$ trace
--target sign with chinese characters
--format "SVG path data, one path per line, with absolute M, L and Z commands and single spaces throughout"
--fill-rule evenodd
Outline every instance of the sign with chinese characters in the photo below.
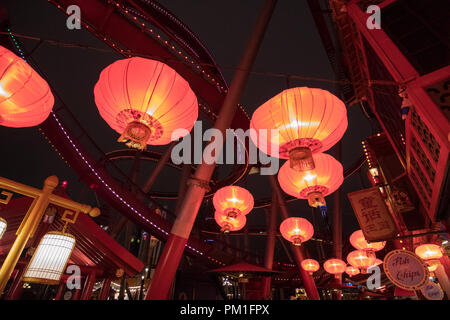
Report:
M 441 300 L 444 298 L 444 294 L 442 289 L 441 289 L 440 285 L 430 281 L 430 282 L 425 285 L 421 290 L 422 293 L 426 299 L 431 300 Z
M 380 241 L 395 237 L 398 232 L 392 217 L 377 186 L 372 188 L 365 189 L 350 193 L 348 195 L 350 201 L 360 226 L 367 241 Z
M 397 286 L 405 290 L 418 290 L 424 287 L 429 281 L 429 272 L 427 267 L 420 257 L 419 257 L 413 252 L 405 250 L 395 250 L 388 253 L 384 259 L 383 264 L 385 273 L 389 280 Z

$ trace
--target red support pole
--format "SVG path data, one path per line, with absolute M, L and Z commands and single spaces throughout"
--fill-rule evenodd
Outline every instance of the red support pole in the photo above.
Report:
M 64 280 L 60 280 L 62 281 L 60 283 L 56 294 L 54 300 L 61 300 L 62 295 L 64 291 L 65 286 L 66 288 L 66 282 L 65 284 Z
M 151 286 L 147 292 L 146 299 L 157 300 L 167 299 L 169 290 L 179 264 L 186 244 L 191 232 L 192 228 L 205 194 L 209 187 L 210 180 L 217 163 L 207 163 L 203 161 L 196 171 L 194 176 L 189 182 L 189 187 L 184 198 L 168 239 L 153 277 Z M 235 73 L 228 92 L 216 121 L 214 127 L 222 133 L 222 137 L 225 137 L 226 131 L 230 126 L 236 112 L 237 108 L 251 69 L 277 1 L 275 0 L 266 0 L 266 2 L 251 36 L 238 68 Z M 223 151 L 215 149 L 216 157 Z M 223 148 L 222 144 L 219 148 Z
M 80 300 L 90 300 L 95 282 L 96 280 L 96 273 L 95 271 L 91 271 L 86 278 L 82 294 Z
M 99 300 L 106 300 L 108 299 L 111 285 L 111 279 L 109 278 L 105 278 L 107 279 L 104 279 L 101 290 L 99 296 Z
M 22 279 L 26 269 L 24 266 L 20 266 L 17 270 L 16 274 L 7 294 L 6 299 L 7 300 L 18 300 L 23 289 L 23 283 Z
M 277 198 L 275 194 L 272 197 L 272 203 L 271 208 L 266 210 L 267 218 L 268 232 L 267 237 L 265 258 L 264 265 L 266 269 L 272 269 L 273 265 L 273 261 L 275 246 L 276 235 L 277 213 Z M 263 296 L 265 300 L 271 297 L 271 277 L 263 277 Z
M 301 262 L 305 259 L 304 246 L 299 247 L 291 245 L 291 249 L 294 256 L 294 259 L 300 272 L 307 295 L 310 300 L 320 300 L 320 298 L 315 284 L 314 279 L 310 274 L 301 267 Z M 282 193 L 275 174 L 269 177 L 273 192 L 277 195 L 278 201 L 281 216 L 283 220 L 289 218 L 290 216 L 286 206 L 285 200 Z
M 76 289 L 74 292 L 73 296 L 72 296 L 71 300 L 79 300 L 80 296 L 81 289 L 80 291 L 80 289 Z
M 334 193 L 333 210 L 333 227 L 334 257 L 342 260 L 342 222 L 341 199 L 341 190 L 339 189 Z M 336 145 L 336 151 L 335 156 L 336 160 L 341 161 L 342 142 L 340 140 Z M 342 286 L 342 274 L 335 277 L 337 286 Z M 342 294 L 339 289 L 335 295 L 334 300 L 342 300 Z

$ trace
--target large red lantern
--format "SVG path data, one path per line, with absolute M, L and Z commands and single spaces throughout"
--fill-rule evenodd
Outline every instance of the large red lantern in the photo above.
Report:
M 367 269 L 375 265 L 376 259 L 376 257 L 368 254 L 365 251 L 361 250 L 356 250 L 351 252 L 347 255 L 347 259 L 348 263 L 354 267 L 355 267 L 360 269 L 362 274 L 365 274 L 367 271 Z
M 304 87 L 298 87 L 285 90 L 262 105 L 254 112 L 250 124 L 252 140 L 259 149 L 272 156 L 284 159 L 291 159 L 290 165 L 295 169 L 300 171 L 314 168 L 314 162 L 311 158 L 311 153 L 320 153 L 329 149 L 341 139 L 347 128 L 347 114 L 345 104 L 335 96 L 329 92 L 321 89 Z M 264 130 L 276 130 L 273 136 Z
M 192 128 L 198 116 L 198 107 L 197 98 L 187 82 L 174 70 L 165 64 L 158 61 L 136 57 L 119 60 L 106 67 L 101 73 L 94 90 L 95 101 L 101 116 L 109 125 L 113 129 L 121 135 L 118 141 L 125 142 L 128 146 L 143 150 L 147 144 L 154 145 L 165 145 L 186 135 Z
M 361 271 L 357 268 L 353 266 L 347 266 L 345 272 L 346 273 L 351 277 L 352 277 L 359 274 L 360 272 Z
M 231 217 L 221 212 L 216 211 L 214 216 L 215 218 L 216 223 L 221 227 L 221 231 L 225 233 L 229 233 L 228 232 L 241 230 L 245 225 L 246 223 L 246 219 L 245 215 L 239 215 L 235 217 Z
M 0 125 L 11 127 L 29 127 L 38 125 L 44 121 L 49 115 L 54 104 L 54 98 L 46 81 L 29 65 L 22 59 L 7 49 L 0 46 Z
M 306 259 L 301 262 L 301 267 L 311 275 L 320 269 L 320 265 L 316 260 L 312 259 Z
M 345 272 L 346 268 L 347 267 L 345 262 L 339 259 L 333 258 L 332 259 L 326 260 L 323 265 L 326 272 L 327 272 L 334 275 L 337 279 L 341 274 Z
M 336 191 L 343 184 L 343 167 L 338 161 L 328 154 L 314 154 L 313 157 L 315 165 L 315 169 L 304 171 L 297 171 L 291 168 L 288 160 L 279 170 L 278 179 L 280 186 L 286 193 L 298 198 L 304 199 L 308 199 L 310 206 L 315 207 L 325 206 L 326 204 L 324 197 Z
M 280 227 L 280 231 L 283 237 L 287 240 L 293 243 L 294 245 L 299 246 L 304 242 L 305 242 L 312 238 L 314 231 L 313 225 L 307 220 L 303 218 L 292 217 L 287 219 L 286 219 L 281 223 Z
M 246 215 L 252 210 L 254 205 L 254 201 L 253 197 L 249 191 L 241 187 L 237 186 L 227 186 L 218 190 L 214 195 L 213 200 L 213 204 L 216 210 L 225 214 L 231 217 L 235 217 L 239 215 Z
M 369 255 L 373 255 L 374 257 L 374 252 L 382 250 L 385 246 L 386 245 L 386 241 L 378 242 L 367 242 L 361 229 L 356 231 L 351 234 L 350 238 L 350 242 L 355 249 L 360 250 L 366 251 Z

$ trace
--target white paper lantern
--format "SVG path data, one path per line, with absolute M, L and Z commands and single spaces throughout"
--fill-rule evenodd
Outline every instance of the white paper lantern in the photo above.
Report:
M 5 232 L 7 227 L 7 221 L 2 218 L 0 218 L 0 239 L 1 239 Z
M 23 281 L 28 282 L 42 283 L 51 285 L 58 284 L 62 274 L 65 270 L 68 261 L 75 246 L 75 237 L 68 233 L 56 232 L 48 232 L 41 240 L 28 266 L 24 276 Z

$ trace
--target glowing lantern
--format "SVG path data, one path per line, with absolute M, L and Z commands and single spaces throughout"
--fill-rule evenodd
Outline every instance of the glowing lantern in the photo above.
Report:
M 68 261 L 75 246 L 75 239 L 71 234 L 54 231 L 56 232 L 48 232 L 41 240 L 28 266 L 24 275 L 23 281 L 28 282 L 42 283 L 52 285 L 58 284 L 62 274 L 65 270 Z
M 415 253 L 422 259 L 427 263 L 429 271 L 431 272 L 435 271 L 440 264 L 440 260 L 439 260 L 443 255 L 442 251 L 440 246 L 433 244 L 424 244 L 419 246 L 415 249 Z
M 372 266 L 370 267 L 377 266 L 383 264 L 383 261 L 377 258 L 376 258 Z
M 309 206 L 316 207 L 321 207 L 326 205 L 324 197 L 332 193 L 338 189 L 343 182 L 343 168 L 341 164 L 331 156 L 327 154 L 314 154 L 313 157 L 315 165 L 315 169 L 300 172 L 290 168 L 290 164 L 288 160 L 279 170 L 278 179 L 281 188 L 288 194 L 301 199 L 308 199 Z
M 358 268 L 360 269 L 362 274 L 366 273 L 367 269 L 374 265 L 376 260 L 375 256 L 368 255 L 365 251 L 361 250 L 356 250 L 351 252 L 347 255 L 347 259 L 348 263 L 354 267 Z
M 214 195 L 213 200 L 213 204 L 216 210 L 225 214 L 231 217 L 236 217 L 239 215 L 246 215 L 252 210 L 254 205 L 254 201 L 253 197 L 249 191 L 241 187 L 237 186 L 227 186 L 218 190 Z
M 244 227 L 246 223 L 246 219 L 245 215 L 239 215 L 235 217 L 232 217 L 217 211 L 215 213 L 215 220 L 217 224 L 221 227 L 221 231 L 225 233 L 227 233 L 231 231 L 236 231 L 240 230 Z
M 347 266 L 345 272 L 346 273 L 351 277 L 352 277 L 360 273 L 360 270 L 357 268 L 353 266 Z
M 250 125 L 251 131 L 251 138 L 261 151 L 274 157 L 285 159 L 289 158 L 291 167 L 299 171 L 314 168 L 314 162 L 311 158 L 311 153 L 320 153 L 329 149 L 341 139 L 348 126 L 346 108 L 343 102 L 331 93 L 322 89 L 301 87 L 285 90 L 269 100 L 257 109 L 253 114 Z M 261 129 L 274 131 L 274 135 Z
M 311 275 L 315 272 L 320 269 L 320 265 L 316 260 L 312 259 L 306 259 L 301 262 L 301 267 Z
M 118 142 L 125 142 L 128 146 L 143 150 L 147 144 L 154 145 L 165 145 L 186 135 L 192 128 L 198 116 L 198 105 L 196 97 L 189 85 L 177 72 L 165 64 L 158 61 L 136 57 L 119 60 L 110 65 L 103 70 L 94 89 L 95 101 L 101 116 L 109 125 L 113 129 L 121 134 Z
M 439 260 L 431 260 L 427 261 L 427 263 L 429 272 L 433 272 L 436 271 L 436 270 L 439 266 L 441 264 Z
M 44 121 L 49 115 L 54 104 L 54 98 L 46 81 L 29 65 L 24 60 L 5 48 L 0 46 L 0 125 L 11 127 L 29 127 L 38 125 Z
M 293 217 L 286 219 L 281 223 L 280 227 L 280 231 L 283 237 L 287 240 L 293 243 L 294 245 L 299 246 L 304 242 L 308 241 L 312 237 L 314 233 L 314 229 L 312 224 L 307 220 L 303 218 Z
M 439 259 L 443 256 L 441 248 L 437 245 L 433 244 L 425 244 L 418 246 L 415 250 L 415 252 L 418 256 L 424 260 L 434 260 Z
M 350 242 L 355 249 L 360 250 L 366 251 L 368 255 L 375 256 L 374 252 L 382 250 L 385 247 L 386 243 L 385 241 L 381 242 L 370 242 L 372 243 L 367 242 L 363 234 L 362 230 L 358 230 L 354 232 L 353 232 L 351 236 L 350 237 Z
M 324 269 L 329 273 L 335 275 L 336 278 L 339 278 L 339 274 L 340 276 L 346 269 L 346 263 L 343 261 L 342 260 L 333 258 L 334 259 L 330 259 L 324 262 Z
M 6 230 L 7 226 L 7 221 L 2 218 L 0 218 L 0 239 L 1 239 Z

